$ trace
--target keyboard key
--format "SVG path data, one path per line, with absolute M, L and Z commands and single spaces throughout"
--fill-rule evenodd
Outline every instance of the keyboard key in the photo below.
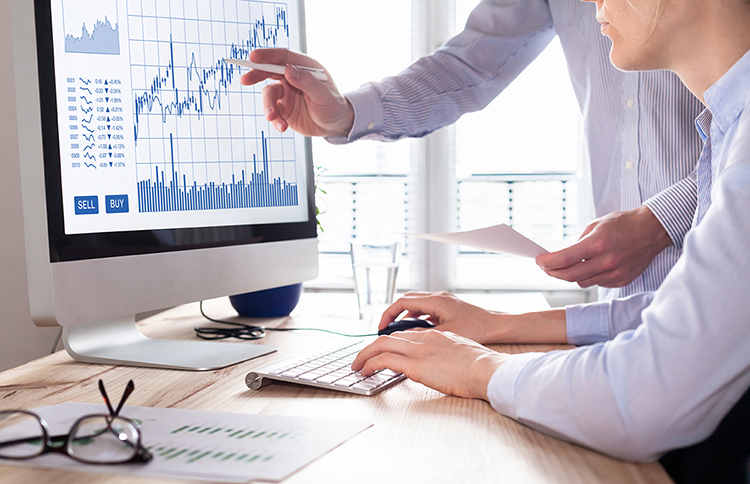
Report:
M 323 375 L 322 373 L 312 372 L 308 372 L 296 377 L 299 379 L 305 381 L 315 381 L 315 380 Z
M 297 368 L 283 372 L 280 376 L 282 376 L 292 378 L 296 378 L 303 374 L 307 372 L 307 370 L 302 369 L 298 368 Z
M 385 383 L 386 382 L 393 378 L 394 377 L 391 377 L 379 374 L 375 374 L 363 381 L 368 382 L 373 382 L 379 384 Z
M 369 391 L 380 386 L 380 384 L 370 381 L 365 380 L 355 384 L 351 386 L 351 388 L 359 390 Z
M 334 383 L 338 386 L 350 386 L 361 381 L 361 378 L 350 375 Z
M 384 369 L 378 374 L 385 376 L 393 377 L 401 375 L 401 373 L 396 372 L 389 369 Z
M 322 376 L 315 380 L 316 382 L 321 383 L 328 384 L 332 384 L 336 381 L 340 379 L 341 378 L 332 374 L 328 374 Z
M 341 379 L 332 383 L 336 386 L 341 387 L 349 387 L 358 382 L 355 380 Z

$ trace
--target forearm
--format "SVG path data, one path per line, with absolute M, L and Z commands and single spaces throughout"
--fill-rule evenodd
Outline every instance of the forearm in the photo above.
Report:
M 384 141 L 423 136 L 456 121 L 462 114 L 483 109 L 527 66 L 542 52 L 555 35 L 548 5 L 544 0 L 531 0 L 524 2 L 483 1 L 469 18 L 466 29 L 431 55 L 422 58 L 396 76 L 386 78 L 381 82 L 368 84 L 346 95 L 355 110 L 355 122 L 348 137 L 330 137 L 328 141 L 338 144 L 360 139 L 372 139 Z
M 515 314 L 490 313 L 492 322 L 487 325 L 488 330 L 482 342 L 486 344 L 499 343 L 538 343 L 567 344 L 566 319 L 565 309 L 554 309 L 550 310 Z

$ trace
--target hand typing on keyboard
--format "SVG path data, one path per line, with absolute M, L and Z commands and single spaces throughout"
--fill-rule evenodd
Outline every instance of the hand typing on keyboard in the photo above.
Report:
M 402 374 L 386 369 L 382 369 L 371 373 L 366 376 L 350 368 L 360 350 L 365 346 L 365 340 L 354 343 L 350 342 L 327 350 L 287 360 L 277 364 L 249 373 L 246 378 L 246 383 L 252 390 L 257 390 L 269 382 L 278 381 L 303 384 L 320 388 L 324 388 L 366 395 L 372 395 L 396 383 L 404 378 Z
M 494 372 L 509 356 L 491 350 L 475 342 L 453 333 L 434 330 L 400 332 L 379 338 L 360 352 L 352 365 L 352 369 L 364 375 L 375 374 L 385 368 L 402 373 L 408 378 L 446 394 L 469 398 L 477 398 L 487 400 L 487 387 Z

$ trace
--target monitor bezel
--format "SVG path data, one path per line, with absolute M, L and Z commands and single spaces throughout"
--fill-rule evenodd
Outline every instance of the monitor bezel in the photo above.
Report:
M 317 234 L 314 170 L 312 160 L 312 144 L 310 138 L 305 138 L 306 191 L 308 212 L 306 221 L 274 224 L 255 224 L 190 228 L 109 232 L 70 235 L 65 233 L 63 207 L 62 176 L 55 76 L 55 63 L 52 25 L 51 0 L 34 0 L 36 23 L 37 55 L 42 134 L 50 262 L 63 262 L 231 246 L 316 238 Z M 299 0 L 300 44 L 301 50 L 305 50 L 303 1 Z

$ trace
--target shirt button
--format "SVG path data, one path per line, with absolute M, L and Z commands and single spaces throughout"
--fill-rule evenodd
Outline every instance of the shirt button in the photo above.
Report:
M 625 167 L 628 171 L 629 170 L 633 169 L 634 165 L 634 163 L 630 160 L 626 162 Z
M 374 122 L 370 122 L 367 126 L 368 131 L 369 130 L 373 130 L 375 126 L 375 123 Z
M 632 108 L 634 105 L 634 100 L 631 98 L 630 98 L 626 100 L 627 107 Z

